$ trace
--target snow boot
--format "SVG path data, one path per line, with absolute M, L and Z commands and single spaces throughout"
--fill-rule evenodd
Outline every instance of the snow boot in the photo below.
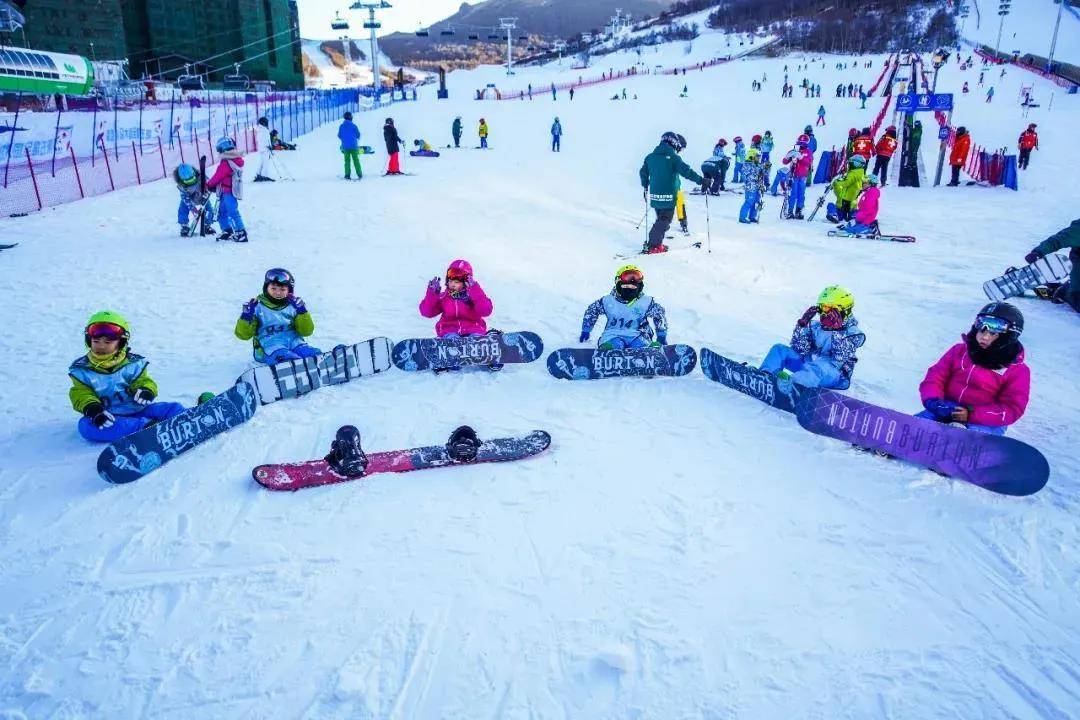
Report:
M 246 230 L 241 230 L 231 238 L 234 242 L 240 243 L 244 243 L 248 242 L 248 235 Z
M 470 462 L 475 460 L 481 444 L 474 430 L 468 426 L 461 426 L 454 430 L 447 442 L 446 447 L 447 453 L 451 459 L 457 462 Z
M 191 235 L 191 231 L 190 227 L 186 225 L 182 225 L 180 228 L 180 237 L 188 237 Z
M 654 248 L 647 247 L 643 250 L 643 254 L 659 254 L 667 252 L 669 250 L 668 246 L 662 244 Z
M 334 472 L 345 477 L 355 478 L 363 476 L 369 461 L 362 449 L 360 433 L 356 427 L 347 425 L 339 428 L 334 439 L 331 444 L 331 449 L 325 460 Z
M 225 229 L 217 238 L 218 241 L 227 241 L 232 239 L 233 235 L 233 231 L 230 229 Z
M 799 220 L 803 220 L 804 218 L 803 212 L 801 208 L 797 208 L 794 214 L 794 218 Z
M 274 182 L 274 179 L 267 176 L 258 173 L 254 179 L 254 182 Z

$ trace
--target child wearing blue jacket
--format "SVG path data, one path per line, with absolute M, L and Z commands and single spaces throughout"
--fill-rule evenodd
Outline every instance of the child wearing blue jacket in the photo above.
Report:
M 615 277 L 615 286 L 609 294 L 591 304 L 584 314 L 579 342 L 587 342 L 600 315 L 606 315 L 607 322 L 598 344 L 600 350 L 617 350 L 665 345 L 668 327 L 664 308 L 651 297 L 643 294 L 644 282 L 643 272 L 635 265 L 625 265 L 618 270 Z M 653 329 L 650 325 L 650 320 L 655 328 L 655 342 Z
M 351 180 L 351 173 L 350 160 L 355 168 L 358 180 L 362 178 L 362 170 L 359 158 L 359 143 L 361 135 L 359 130 L 353 121 L 351 112 L 344 112 L 343 120 L 339 127 L 337 135 L 340 142 L 340 149 L 344 158 L 344 179 Z

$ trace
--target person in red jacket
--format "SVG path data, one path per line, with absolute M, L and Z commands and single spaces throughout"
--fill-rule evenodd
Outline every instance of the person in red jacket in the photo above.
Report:
M 876 145 L 874 151 L 876 155 L 875 159 L 875 163 L 872 174 L 878 177 L 881 186 L 887 185 L 887 176 L 889 163 L 898 145 L 896 134 L 897 130 L 895 126 L 891 125 L 886 128 L 885 133 L 879 140 Z
M 473 276 L 473 268 L 468 261 L 459 258 L 450 264 L 445 274 L 446 290 L 442 290 L 439 277 L 434 277 L 429 281 L 425 295 L 419 306 L 420 314 L 427 318 L 440 317 L 435 326 L 438 338 L 451 339 L 481 336 L 489 332 L 485 320 L 493 311 L 493 304 Z M 502 364 L 491 364 L 488 369 L 497 370 L 502 369 Z
M 964 125 L 957 128 L 956 135 L 950 156 L 951 175 L 951 179 L 947 186 L 959 186 L 959 174 L 961 169 L 967 160 L 970 149 L 971 138 Z
M 1030 370 L 1024 361 L 1024 349 L 1019 339 L 1024 327 L 1024 317 L 1014 305 L 996 301 L 983 307 L 967 334 L 962 336 L 962 342 L 951 347 L 927 372 L 918 389 L 924 408 L 917 416 L 945 423 L 964 425 L 970 430 L 1001 435 L 1025 413 L 1030 393 Z
M 852 141 L 851 154 L 864 156 L 868 164 L 874 150 L 874 142 L 869 127 L 865 127 Z
M 1038 136 L 1035 128 L 1038 126 L 1034 123 L 1030 123 L 1024 132 L 1022 132 L 1018 139 L 1019 158 L 1018 165 L 1020 169 L 1027 169 L 1030 159 L 1032 149 L 1038 149 Z

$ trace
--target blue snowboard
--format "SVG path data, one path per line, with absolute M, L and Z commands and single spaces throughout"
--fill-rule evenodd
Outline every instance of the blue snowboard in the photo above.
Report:
M 539 336 L 531 332 L 512 332 L 506 333 L 490 332 L 482 336 L 452 339 L 440 338 L 408 339 L 397 343 L 393 348 L 392 359 L 395 366 L 404 371 L 438 370 L 477 366 L 486 366 L 498 363 L 527 363 L 538 359 L 543 351 L 543 343 Z
M 148 426 L 109 445 L 100 454 L 97 464 L 98 474 L 107 482 L 119 484 L 132 482 L 155 470 L 171 460 L 215 436 L 249 420 L 260 404 L 253 386 L 242 382 L 201 405 L 189 409 L 177 416 Z
M 603 350 L 587 348 L 567 348 L 556 350 L 548 356 L 547 367 L 550 374 L 558 379 L 581 380 L 636 376 L 650 377 L 661 376 L 683 376 L 689 374 L 696 367 L 697 359 L 694 348 L 680 344 L 627 350 Z
M 734 361 L 704 347 L 700 353 L 702 371 L 709 379 L 745 394 L 778 409 L 794 413 L 797 399 L 807 389 L 790 381 L 779 380 L 772 374 L 752 366 Z
M 798 399 L 796 413 L 800 425 L 807 430 L 929 468 L 944 475 L 971 483 L 1000 494 L 1019 496 L 1034 494 L 1046 484 L 1049 474 L 1049 463 L 1038 450 L 1016 439 L 958 428 L 874 405 L 831 390 L 807 387 Z

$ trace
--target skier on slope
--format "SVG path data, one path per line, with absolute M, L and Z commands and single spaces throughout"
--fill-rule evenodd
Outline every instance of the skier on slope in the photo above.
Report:
M 1027 169 L 1030 161 L 1031 153 L 1033 149 L 1038 149 L 1038 136 L 1036 130 L 1037 125 L 1031 122 L 1018 138 L 1019 159 L 1018 164 L 1019 169 Z
M 295 280 L 290 272 L 282 268 L 272 268 L 265 273 L 261 294 L 244 304 L 234 329 L 235 336 L 242 341 L 251 340 L 253 348 L 253 357 L 258 362 L 271 365 L 288 360 L 295 360 L 319 355 L 323 351 L 307 344 L 304 339 L 314 333 L 314 322 L 303 300 L 294 294 Z
M 739 223 L 759 223 L 759 204 L 763 194 L 766 190 L 762 167 L 760 163 L 760 151 L 752 146 L 747 152 L 746 161 L 743 166 L 744 194 L 744 201 L 739 212 Z
M 255 142 L 258 155 L 258 165 L 255 173 L 254 182 L 274 182 L 273 178 L 268 176 L 271 155 L 273 150 L 273 143 L 270 132 L 268 120 L 265 116 L 258 118 L 255 130 Z
M 742 169 L 746 156 L 746 150 L 741 136 L 735 136 L 733 139 L 734 144 L 733 151 L 733 159 L 734 165 L 732 179 L 732 183 L 741 183 L 743 180 L 742 173 Z
M 484 118 L 481 118 L 478 126 L 478 135 L 480 143 L 480 148 L 486 149 L 488 146 L 489 127 Z
M 238 201 L 243 198 L 243 177 L 244 159 L 231 137 L 221 137 L 215 145 L 221 159 L 217 168 L 211 178 L 207 180 L 206 187 L 211 190 L 216 189 L 218 194 L 218 220 L 222 230 L 217 240 L 231 240 L 237 242 L 248 242 L 248 236 L 239 211 Z
M 896 136 L 897 130 L 895 126 L 891 125 L 886 128 L 884 134 L 877 143 L 874 149 L 876 155 L 875 159 L 875 163 L 872 174 L 878 176 L 881 186 L 887 185 L 888 165 L 898 145 Z
M 351 180 L 351 172 L 350 161 L 355 169 L 358 179 L 362 179 L 363 175 L 359 157 L 359 143 L 361 135 L 359 130 L 353 121 L 352 112 L 344 112 L 343 120 L 338 129 L 337 136 L 340 142 L 340 150 L 344 159 L 344 179 Z
M 1004 302 L 995 302 L 982 307 L 969 331 L 928 370 L 918 390 L 925 410 L 915 416 L 952 424 L 959 424 L 970 430 L 1001 435 L 1025 413 L 1030 393 L 1030 370 L 1024 361 L 1024 348 L 1018 339 L 1024 328 L 1024 317 L 1015 306 Z
M 616 271 L 614 287 L 608 294 L 589 305 L 584 314 L 579 342 L 586 343 L 600 315 L 606 316 L 606 325 L 598 343 L 600 350 L 618 350 L 665 345 L 667 340 L 667 322 L 665 308 L 649 296 L 643 294 L 644 284 L 643 272 L 636 265 L 628 264 Z M 650 321 L 655 328 L 655 342 L 653 328 Z
M 191 215 L 203 212 L 203 225 L 205 234 L 215 234 L 212 224 L 214 220 L 213 206 L 209 203 L 209 195 L 200 189 L 200 174 L 197 168 L 183 162 L 173 172 L 173 177 L 180 194 L 180 199 L 177 211 L 177 221 L 180 226 L 180 236 L 187 237 L 197 229 L 191 225 Z
M 384 124 L 383 131 L 384 141 L 389 158 L 388 166 L 386 175 L 402 175 L 403 173 L 400 168 L 400 147 L 404 145 L 404 142 L 399 135 L 392 118 L 387 118 Z
M 829 222 L 838 223 L 843 220 L 845 221 L 851 218 L 853 208 L 863 187 L 863 182 L 866 176 L 865 168 L 866 160 L 860 155 L 854 155 L 849 158 L 847 171 L 834 179 L 830 185 L 836 197 L 836 203 L 829 203 L 827 207 L 827 218 Z
M 858 199 L 858 205 L 852 220 L 840 227 L 840 231 L 852 234 L 879 234 L 879 228 L 877 220 L 880 198 L 880 191 L 877 177 L 873 175 L 868 175 L 863 178 L 863 187 Z
M 650 254 L 666 252 L 668 248 L 662 242 L 674 216 L 680 190 L 680 182 L 678 178 L 682 176 L 702 185 L 702 191 L 707 192 L 706 181 L 689 167 L 678 155 L 686 146 L 686 139 L 681 135 L 670 131 L 664 133 L 659 144 L 645 159 L 639 171 L 639 175 L 645 197 L 650 203 L 656 214 L 656 219 L 648 234 L 648 240 L 643 248 L 643 253 Z
M 147 372 L 148 360 L 129 350 L 130 329 L 127 321 L 118 313 L 106 310 L 92 314 L 84 330 L 84 340 L 88 352 L 71 363 L 68 373 L 72 383 L 69 396 L 73 409 L 82 415 L 78 424 L 78 432 L 87 441 L 103 443 L 112 442 L 144 428 L 151 423 L 169 419 L 183 412 L 185 407 L 173 402 L 154 402 L 158 392 L 157 385 Z
M 803 208 L 805 204 L 806 187 L 812 161 L 812 157 L 809 150 L 809 137 L 805 134 L 801 134 L 797 140 L 796 148 L 788 153 L 783 160 L 784 165 L 791 165 L 790 176 L 791 180 L 786 217 L 793 219 L 803 219 Z
M 812 125 L 806 125 L 803 132 L 809 138 L 807 146 L 810 153 L 811 159 L 811 164 L 807 176 L 807 186 L 813 185 L 814 164 L 814 160 L 818 147 L 818 142 L 817 138 L 814 134 Z
M 708 192 L 713 195 L 717 195 L 724 190 L 727 171 L 730 165 L 730 159 L 725 150 L 727 142 L 724 138 L 720 138 L 714 147 L 712 156 L 702 163 L 702 174 L 710 183 Z
M 819 295 L 816 304 L 807 309 L 796 322 L 790 345 L 777 344 L 772 347 L 760 365 L 760 369 L 772 373 L 782 380 L 788 380 L 802 386 L 844 389 L 849 387 L 856 360 L 856 350 L 865 343 L 865 335 L 858 327 L 858 323 L 853 314 L 854 296 L 844 288 L 834 285 L 825 288 Z
M 439 318 L 435 327 L 436 334 L 439 338 L 452 339 L 481 336 L 498 331 L 488 330 L 485 319 L 493 313 L 493 303 L 475 280 L 471 264 L 467 260 L 460 259 L 452 261 L 445 273 L 446 290 L 442 289 L 439 276 L 433 277 L 429 282 L 424 296 L 419 305 L 419 311 L 424 318 Z M 489 370 L 496 371 L 502 368 L 503 364 L 495 363 L 488 366 Z
M 456 116 L 452 125 L 452 135 L 455 148 L 460 148 L 460 142 L 463 132 L 463 124 L 460 116 Z
M 1069 256 L 1072 266 L 1071 273 L 1068 281 L 1056 289 L 1052 297 L 1054 302 L 1067 304 L 1080 313 L 1080 220 L 1074 220 L 1069 226 L 1050 236 L 1025 256 L 1025 261 L 1030 264 L 1047 255 L 1066 248 L 1070 248 Z
M 551 146 L 552 152 L 561 152 L 561 139 L 563 131 L 559 118 L 556 116 L 550 130 L 552 141 Z

